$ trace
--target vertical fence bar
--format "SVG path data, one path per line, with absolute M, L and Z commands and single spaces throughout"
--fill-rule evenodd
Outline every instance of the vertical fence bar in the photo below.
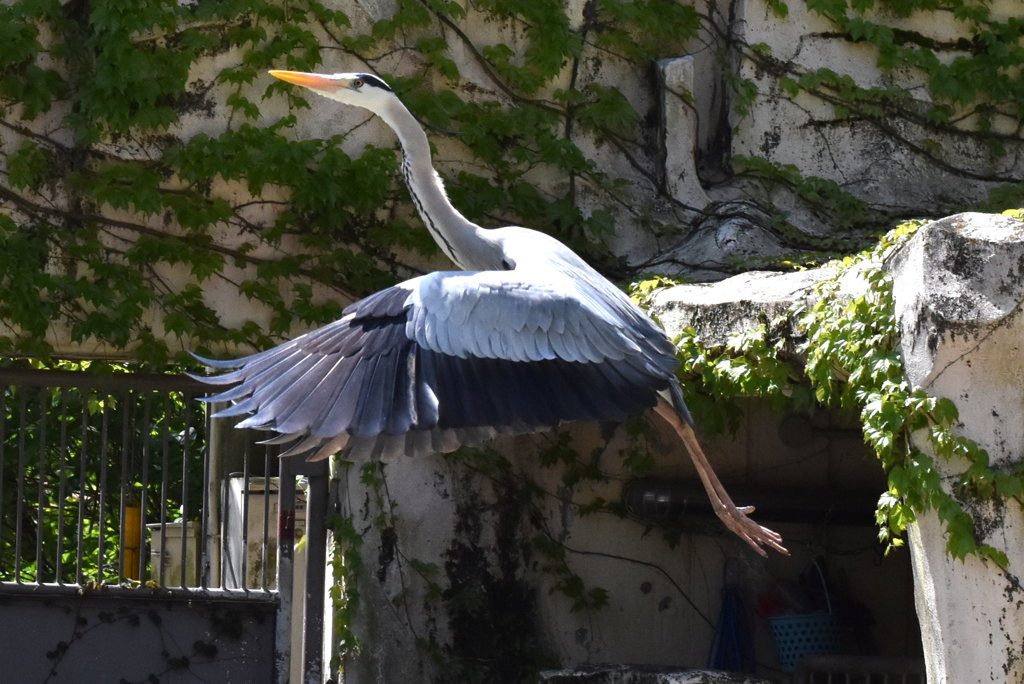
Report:
M 211 492 L 213 460 L 212 439 L 213 434 L 211 412 L 204 408 L 204 423 L 207 437 L 203 451 L 204 455 L 201 521 L 201 536 L 202 562 L 200 584 L 202 588 L 209 588 L 211 579 L 213 555 L 212 543 L 209 535 L 211 499 Z
M 56 563 L 55 572 L 57 584 L 64 584 L 64 564 L 63 560 L 64 554 L 65 503 L 67 499 L 68 436 L 67 432 L 68 422 L 68 388 L 60 388 L 60 426 L 57 450 L 60 474 L 57 498 L 57 516 Z
M 23 581 L 22 574 L 22 544 L 24 521 L 24 506 L 25 488 L 27 412 L 27 400 L 24 390 L 19 395 L 19 421 L 17 491 L 15 531 L 15 569 L 16 581 L 20 583 Z
M 97 497 L 98 503 L 97 519 L 98 523 L 98 537 L 96 582 L 102 584 L 104 580 L 106 553 L 106 511 L 107 503 L 106 499 L 109 449 L 109 426 L 111 407 L 109 397 L 103 403 L 100 438 L 100 452 L 98 493 Z
M 291 643 L 292 615 L 296 608 L 293 602 L 295 526 L 295 487 L 294 458 L 279 459 L 279 481 L 277 535 L 277 578 L 279 599 L 276 630 L 276 638 L 277 650 L 275 656 L 277 671 L 277 684 L 288 684 L 290 679 L 290 667 L 292 659 L 301 658 L 301 654 L 291 652 Z
M 182 460 L 181 475 L 182 484 L 181 491 L 181 516 L 183 528 L 183 533 L 181 537 L 180 552 L 183 567 L 182 576 L 182 587 L 186 587 L 186 569 L 190 567 L 189 562 L 187 541 L 191 536 L 190 528 L 191 524 L 189 510 L 189 470 L 191 438 L 192 412 L 191 401 L 192 397 L 187 393 L 182 393 L 182 399 L 184 406 L 184 422 L 181 442 L 181 456 Z M 197 567 L 197 559 L 193 559 L 191 567 Z M 169 411 L 165 415 L 165 424 L 168 419 Z M 195 553 L 199 553 L 198 547 Z
M 270 514 L 270 502 L 273 494 L 271 488 L 271 445 L 263 445 L 264 457 L 264 474 L 265 480 L 263 502 L 263 535 L 261 547 L 262 589 L 267 592 L 270 588 L 270 569 L 270 531 L 271 527 Z M 282 485 L 278 477 L 278 491 Z
M 142 516 L 139 526 L 145 528 L 149 503 L 150 445 L 145 428 L 140 435 L 142 457 L 141 461 L 140 504 Z M 163 559 L 166 552 L 165 544 L 166 538 L 166 518 L 164 510 L 163 500 L 161 497 L 160 504 L 161 509 L 160 522 L 160 554 L 156 559 L 157 567 L 151 568 L 151 575 L 161 587 L 165 584 Z M 142 425 L 149 427 L 151 415 L 151 396 L 145 395 L 142 399 L 143 408 Z M 137 400 L 134 405 L 137 410 Z M 155 533 L 151 535 L 155 537 Z
M 243 462 L 243 471 L 241 492 L 242 500 L 241 533 L 241 585 L 244 589 L 249 590 L 248 573 L 248 550 L 249 538 L 248 529 L 250 508 L 249 495 L 249 485 L 251 473 L 250 463 L 251 457 L 251 440 L 247 439 L 245 442 Z
M 4 506 L 4 496 L 5 492 L 4 483 L 4 476 L 6 460 L 7 412 L 7 397 L 8 389 L 7 385 L 0 385 L 0 512 L 6 510 Z M 3 553 L 4 521 L 4 516 L 0 513 L 0 553 Z M 5 582 L 10 579 L 7 575 L 8 569 L 7 567 L 0 566 L 0 576 Z
M 303 658 L 304 678 L 305 684 L 320 684 L 323 680 L 323 658 L 326 551 L 326 522 L 328 510 L 328 462 L 324 460 L 309 469 L 305 527 L 307 556 L 303 618 Z
M 43 530 L 46 514 L 46 480 L 47 472 L 46 467 L 47 445 L 47 405 L 48 391 L 44 388 L 39 390 L 39 410 L 37 489 L 36 535 L 35 558 L 35 580 L 38 585 L 44 582 Z
M 132 490 L 138 489 L 137 497 L 138 515 L 137 525 L 139 530 L 139 556 L 136 560 L 138 579 L 143 582 L 146 580 L 146 558 L 141 540 L 145 524 L 148 501 L 148 484 L 147 480 L 148 466 L 146 459 L 148 455 L 148 442 L 145 437 L 145 433 L 140 431 L 137 426 L 139 393 L 124 389 L 121 399 L 122 405 L 122 461 L 125 467 L 126 477 L 130 477 Z M 141 446 L 142 451 L 141 462 L 136 457 L 136 450 Z
M 168 458 L 169 450 L 166 438 L 166 431 L 162 429 L 160 440 L 160 459 L 161 465 L 160 496 L 159 500 L 160 512 L 161 547 L 161 570 L 163 570 L 163 559 L 165 555 L 171 557 L 167 552 L 168 540 L 166 532 L 168 521 L 168 512 L 167 508 L 169 483 L 169 465 Z M 151 412 L 147 412 L 147 417 L 144 423 L 143 433 L 148 436 L 151 432 Z M 183 574 L 184 570 L 179 559 L 178 572 Z M 166 583 L 163 575 L 161 575 L 161 587 Z M 147 395 L 147 407 L 151 402 L 151 396 Z M 184 576 L 181 581 L 184 583 Z
M 118 559 L 118 580 L 123 581 L 133 576 L 133 570 L 128 566 L 133 560 L 127 552 L 128 540 L 128 529 L 127 519 L 129 514 L 128 510 L 127 491 L 129 475 L 128 471 L 129 461 L 127 448 L 129 432 L 127 417 L 129 407 L 122 404 L 122 445 L 119 492 Z
M 80 585 L 84 583 L 84 550 L 82 542 L 85 529 L 85 510 L 87 475 L 87 458 L 89 443 L 89 426 L 90 420 L 89 405 L 90 393 L 82 393 L 82 406 L 79 464 L 78 496 L 76 538 L 78 540 L 76 552 L 76 573 L 75 582 Z

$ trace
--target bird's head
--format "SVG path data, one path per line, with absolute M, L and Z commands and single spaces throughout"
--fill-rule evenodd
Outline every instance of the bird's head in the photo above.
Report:
M 394 100 L 395 96 L 391 88 L 380 78 L 371 74 L 355 73 L 322 74 L 281 70 L 270 70 L 270 75 L 287 82 L 308 88 L 321 95 L 348 105 L 360 106 L 378 114 L 387 103 Z

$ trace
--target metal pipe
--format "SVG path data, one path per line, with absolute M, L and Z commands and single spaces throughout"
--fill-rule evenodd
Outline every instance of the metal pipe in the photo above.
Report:
M 182 460 L 181 475 L 182 479 L 181 492 L 181 516 L 183 528 L 180 547 L 180 555 L 182 559 L 182 588 L 186 587 L 188 582 L 187 571 L 189 567 L 188 542 L 190 535 L 189 498 L 190 470 L 189 465 L 191 454 L 192 396 L 185 392 L 182 398 L 184 404 L 184 424 L 182 440 Z M 198 568 L 197 559 L 192 559 L 192 568 Z M 197 554 L 201 553 L 202 546 L 198 546 L 195 550 Z M 193 584 L 198 580 L 197 576 L 192 580 Z M 165 435 L 167 431 L 165 427 Z
M 88 415 L 89 416 L 87 395 L 83 394 L 80 443 L 81 447 L 78 455 L 79 463 L 78 497 L 77 516 L 76 540 L 78 540 L 76 552 L 76 567 L 75 580 L 76 584 L 81 585 L 84 579 L 84 557 L 82 540 L 85 527 L 85 502 L 86 496 L 85 487 L 87 472 L 87 462 L 89 427 Z
M 307 560 L 306 571 L 303 630 L 303 671 L 306 684 L 321 684 L 323 677 L 323 658 L 326 550 L 326 522 L 328 510 L 329 475 L 328 460 L 311 465 L 314 474 L 308 476 L 309 485 L 308 489 L 305 527 Z
M 277 577 L 279 601 L 277 615 L 275 664 L 278 684 L 289 684 L 291 659 L 300 655 L 291 653 L 291 632 L 293 605 L 295 522 L 295 486 L 294 459 L 286 458 L 279 461 L 279 480 L 277 534 Z
M 149 484 L 150 451 L 149 446 L 149 441 L 144 434 L 142 438 L 142 452 L 140 500 L 140 508 L 141 514 L 140 525 L 145 525 Z M 157 563 L 157 567 L 150 569 L 160 586 L 164 586 L 164 564 L 163 560 L 166 549 L 166 519 L 163 512 L 164 508 L 165 495 L 161 491 L 160 505 L 161 509 L 160 524 L 160 556 Z M 125 390 L 123 401 L 123 418 L 124 434 L 122 440 L 122 448 L 128 451 L 130 442 L 129 417 L 129 407 L 131 407 L 129 390 Z M 150 397 L 146 395 L 143 412 L 143 425 L 148 427 L 150 423 L 151 413 Z M 127 460 L 128 454 L 124 453 L 122 457 Z
M 240 576 L 241 588 L 248 589 L 250 584 L 248 576 L 249 564 L 249 528 L 250 504 L 249 487 L 251 475 L 250 461 L 251 455 L 251 440 L 246 440 L 244 449 L 243 472 L 241 487 L 241 502 L 242 506 L 241 521 L 241 565 Z
M 22 582 L 21 567 L 25 488 L 25 450 L 27 426 L 27 413 L 25 392 L 21 392 L 19 398 L 19 424 L 18 451 L 17 492 L 15 530 L 15 541 L 14 545 L 15 551 L 14 567 L 15 581 Z
M 268 444 L 263 447 L 264 459 L 264 465 L 263 469 L 264 477 L 263 508 L 263 523 L 261 549 L 261 573 L 262 581 L 260 586 L 264 590 L 268 590 L 271 584 L 270 575 L 270 531 L 271 527 L 270 514 L 270 503 L 272 495 L 270 471 L 271 473 L 271 448 Z M 280 490 L 280 479 L 278 487 Z

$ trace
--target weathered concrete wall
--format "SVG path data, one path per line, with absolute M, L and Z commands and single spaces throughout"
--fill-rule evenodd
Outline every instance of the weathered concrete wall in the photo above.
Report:
M 1022 308 L 1024 301 L 1024 220 L 966 213 L 933 223 L 916 235 L 892 267 L 907 377 L 913 387 L 954 400 L 960 412 L 959 433 L 974 440 L 988 452 L 991 466 L 1005 472 L 1019 472 L 1024 462 L 1024 369 Z M 957 486 L 969 463 L 937 459 L 944 485 L 974 515 L 976 540 L 1004 551 L 1010 560 L 1005 570 L 973 556 L 958 561 L 946 554 L 944 526 L 934 511 L 920 517 L 911 530 L 917 609 L 921 622 L 930 683 L 1024 681 L 1024 621 L 1020 612 L 1024 594 L 1020 579 L 1024 566 L 1024 511 L 1017 497 L 995 502 L 974 501 Z M 923 433 L 915 442 L 926 454 L 934 451 Z
M 522 437 L 497 445 L 510 459 L 396 461 L 383 467 L 383 484 L 367 489 L 355 471 L 343 478 L 345 508 L 364 535 L 359 589 L 364 605 L 357 628 L 367 648 L 349 662 L 352 682 L 384 681 L 414 675 L 425 680 L 438 677 L 436 669 L 485 662 L 496 682 L 509 671 L 503 657 L 525 664 L 639 663 L 663 667 L 703 664 L 718 615 L 718 593 L 726 580 L 738 581 L 748 602 L 805 568 L 810 557 L 823 553 L 843 600 L 860 600 L 875 620 L 859 632 L 886 655 L 915 655 L 923 649 L 931 682 L 1018 681 L 1023 675 L 1024 638 L 1019 618 L 1019 572 L 1024 560 L 1022 509 L 1014 499 L 997 506 L 983 505 L 955 486 L 967 464 L 941 461 L 943 481 L 977 519 L 976 538 L 1009 554 L 1006 570 L 972 556 L 960 561 L 948 556 L 944 527 L 933 514 L 923 514 L 910 531 L 910 552 L 896 551 L 879 567 L 870 510 L 885 485 L 878 463 L 865 454 L 858 426 L 819 416 L 805 424 L 751 404 L 736 436 L 708 440 L 709 453 L 725 483 L 761 509 L 764 521 L 784 532 L 795 557 L 757 559 L 698 510 L 704 499 L 697 493 L 673 543 L 657 525 L 598 506 L 587 516 L 588 504 L 620 501 L 639 444 L 621 429 L 610 432 L 586 425 L 571 432 L 576 453 L 567 462 L 544 466 L 552 436 Z M 903 334 L 903 353 L 910 385 L 954 400 L 961 411 L 959 431 L 987 449 L 996 468 L 1014 472 L 1024 458 L 1024 432 L 1016 418 L 1024 407 L 1024 380 L 1017 323 L 1024 298 L 1024 222 L 1004 216 L 965 214 L 927 225 L 889 262 Z M 654 309 L 670 331 L 693 325 L 709 341 L 719 341 L 812 296 L 813 285 L 836 274 L 826 270 L 794 274 L 745 274 L 714 284 L 677 286 L 658 295 Z M 862 528 L 828 521 L 836 510 L 812 508 L 802 524 L 777 524 L 773 504 L 793 486 L 839 499 L 843 493 L 865 491 Z M 659 478 L 692 480 L 693 474 L 678 447 L 657 425 L 638 442 Z M 771 672 L 775 655 L 765 622 L 755 619 L 752 636 L 763 672 Z M 579 607 L 588 590 L 605 589 L 607 605 Z M 581 466 L 601 475 L 601 480 L 578 479 Z M 853 294 L 861 286 L 852 275 L 843 281 Z M 924 642 L 917 643 L 915 606 Z
M 926 75 L 914 68 L 881 69 L 877 49 L 844 33 L 801 0 L 787 3 L 788 15 L 780 17 L 765 0 L 696 2 L 702 24 L 698 35 L 683 53 L 662 55 L 657 65 L 633 62 L 585 41 L 580 56 L 532 97 L 557 104 L 556 93 L 569 85 L 613 87 L 624 96 L 643 122 L 623 138 L 611 141 L 579 125 L 564 133 L 609 178 L 625 181 L 613 194 L 579 181 L 573 198 L 586 214 L 599 208 L 615 215 L 615 231 L 608 239 L 615 253 L 636 269 L 716 279 L 792 253 L 850 247 L 840 239 L 870 228 L 882 230 L 897 216 L 942 216 L 983 200 L 992 189 L 1024 179 L 1024 157 L 1017 116 L 1003 105 L 970 113 L 935 127 L 921 115 L 931 103 Z M 315 97 L 309 110 L 290 112 L 281 97 L 263 98 L 270 77 L 240 85 L 216 81 L 222 69 L 239 66 L 244 50 L 226 46 L 203 55 L 188 74 L 188 104 L 166 136 L 123 136 L 95 142 L 82 154 L 112 161 L 158 159 L 169 140 L 188 140 L 201 133 L 214 138 L 241 125 L 227 103 L 233 94 L 259 104 L 260 117 L 251 124 L 264 128 L 293 113 L 298 121 L 286 134 L 302 140 L 345 134 L 340 146 L 356 156 L 369 144 L 388 147 L 395 139 L 381 122 L 361 112 Z M 459 65 L 460 79 L 454 84 L 434 73 L 436 90 L 454 89 L 460 98 L 514 107 L 516 101 L 478 57 L 484 48 L 502 43 L 521 53 L 529 40 L 522 21 L 497 21 L 469 3 L 464 19 L 431 27 L 446 41 L 445 55 Z M 209 230 L 215 244 L 227 254 L 243 251 L 252 259 L 271 261 L 301 250 L 299 237 L 289 236 L 276 246 L 254 240 L 245 231 L 270 226 L 288 197 L 280 188 L 268 186 L 255 198 L 243 181 L 221 178 L 207 192 L 237 208 L 237 218 Z M 943 64 L 969 54 L 974 27 L 944 11 L 920 11 L 904 17 L 875 12 L 863 16 L 932 48 Z M 375 54 L 368 65 L 339 45 L 337 35 L 317 33 L 327 71 L 371 69 L 404 77 L 422 72 L 427 62 L 415 49 L 419 34 L 396 35 L 394 49 Z M 203 298 L 229 327 L 250 321 L 266 328 L 272 312 L 238 292 L 237 284 L 256 277 L 256 264 L 229 259 L 222 278 L 205 283 Z M 854 87 L 890 89 L 899 94 L 882 113 L 845 112 L 827 88 L 805 89 L 796 94 L 785 84 L 825 67 Z M 796 192 L 793 179 L 771 179 L 740 171 L 736 156 L 757 157 L 772 165 L 791 165 L 796 176 L 828 180 L 865 206 L 868 217 L 855 220 L 813 192 Z M 68 103 L 60 102 L 34 120 L 0 127 L 0 153 L 9 154 L 35 139 L 74 149 L 73 134 L 63 125 Z M 162 216 L 140 217 L 128 208 L 95 207 L 96 214 L 124 225 L 112 225 L 104 238 L 112 250 L 124 250 L 139 240 L 140 230 L 175 233 Z M 55 219 L 77 210 L 62 188 L 41 194 L 7 188 L 2 211 L 18 217 L 32 203 Z M 432 134 L 439 170 L 446 176 L 481 170 L 454 132 Z M 352 34 L 369 30 L 374 21 L 392 16 L 397 3 L 337 0 L 326 4 L 343 10 L 352 21 Z M 74 355 L 117 355 L 104 339 L 73 341 L 68 330 L 55 324 L 48 333 L 58 352 Z M 187 270 L 157 262 L 151 272 L 169 292 L 178 292 L 189 280 Z M 526 177 L 554 197 L 565 189 L 565 175 L 540 165 Z M 572 28 L 586 28 L 588 2 L 571 0 L 565 6 Z M 1018 0 L 988 2 L 993 20 L 1016 16 Z M 324 282 L 312 283 L 320 299 L 345 297 Z M 401 262 L 414 268 L 444 266 L 404 253 Z M 154 310 L 153 334 L 173 338 Z M 992 118 L 987 129 L 977 127 L 983 112 Z M 411 214 L 408 204 L 381 209 Z M 167 189 L 183 186 L 179 179 L 168 178 Z M 4 115 L 15 116 L 21 107 L 13 106 Z
M 342 512 L 350 516 L 361 539 L 350 552 L 359 558 L 354 588 L 360 599 L 353 626 L 362 648 L 345 660 L 346 684 L 399 681 L 514 681 L 525 672 L 595 663 L 626 663 L 668 668 L 705 667 L 718 619 L 724 582 L 736 583 L 750 628 L 747 642 L 763 675 L 778 667 L 768 623 L 752 613 L 759 594 L 796 581 L 814 556 L 823 555 L 838 603 L 862 602 L 875 621 L 862 627 L 862 636 L 888 657 L 918 654 L 908 556 L 897 554 L 880 561 L 871 509 L 884 482 L 876 464 L 865 456 L 857 428 L 818 415 L 800 431 L 771 411 L 752 402 L 736 434 L 706 441 L 710 459 L 739 502 L 758 504 L 761 521 L 783 533 L 794 556 L 760 559 L 706 512 L 706 501 L 690 463 L 670 432 L 659 427 L 635 440 L 622 429 L 580 426 L 571 432 L 573 452 L 557 450 L 568 461 L 551 463 L 554 435 L 509 439 L 495 445 L 503 456 L 402 459 L 385 464 L 379 481 L 368 486 L 359 467 L 339 469 Z M 623 514 L 621 502 L 635 458 L 650 458 L 651 476 L 689 483 L 687 512 L 673 523 Z M 807 509 L 793 521 L 790 497 L 807 494 Z M 837 501 L 857 498 L 853 515 L 838 519 Z
M 779 78 L 784 71 L 791 77 L 826 68 L 863 88 L 895 89 L 924 107 L 933 103 L 925 74 L 908 66 L 886 72 L 878 67 L 879 55 L 868 42 L 848 40 L 829 19 L 808 10 L 806 2 L 788 2 L 788 17 L 779 20 L 765 0 L 745 0 L 737 6 L 737 31 L 744 46 L 764 45 L 772 60 L 762 60 L 755 52 L 745 52 L 740 64 L 741 74 L 756 83 L 759 95 L 753 102 L 749 116 L 737 122 L 731 148 L 734 154 L 763 156 L 774 162 L 795 165 L 802 173 L 830 179 L 870 204 L 930 216 L 943 209 L 948 213 L 973 204 L 1004 178 L 1021 176 L 1020 160 L 979 144 L 975 116 L 954 120 L 947 126 L 928 126 L 917 107 L 892 107 L 875 117 L 855 112 L 843 117 L 825 92 L 788 95 Z M 878 8 L 863 15 L 934 47 L 936 59 L 945 64 L 970 53 L 970 44 L 962 41 L 968 25 L 954 18 L 954 12 L 915 12 L 903 18 Z M 1021 143 L 1018 117 L 1011 112 L 995 111 L 992 132 L 1006 136 L 1016 150 Z M 991 3 L 993 18 L 1004 20 L 1021 14 L 1017 0 L 999 0 Z
M 163 598 L 148 590 L 108 588 L 81 595 L 40 586 L 32 593 L 0 593 L 0 639 L 4 643 L 3 682 L 45 682 L 154 681 L 185 684 L 198 681 L 244 682 L 270 682 L 274 680 L 275 620 L 276 601 L 214 600 L 196 596 L 190 601 Z

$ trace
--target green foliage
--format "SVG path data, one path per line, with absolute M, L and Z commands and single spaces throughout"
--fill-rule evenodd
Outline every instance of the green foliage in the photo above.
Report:
M 202 461 L 191 458 L 199 449 L 197 436 L 204 430 L 204 412 L 196 409 L 193 398 L 178 392 L 106 389 L 96 388 L 10 386 L 0 394 L 0 478 L 5 494 L 0 499 L 0 579 L 7 581 L 79 584 L 133 584 L 129 577 L 137 577 L 138 566 L 121 566 L 119 561 L 138 563 L 140 559 L 123 555 L 122 536 L 125 532 L 122 506 L 138 505 L 144 523 L 199 519 L 203 495 Z M 81 370 L 102 378 L 138 370 L 130 365 L 92 362 L 62 362 L 45 366 L 53 370 Z M 39 362 L 6 363 L 13 368 L 40 368 Z M 142 555 L 143 568 L 149 567 L 149 557 Z
M 804 0 L 812 12 L 828 18 L 848 41 L 871 46 L 877 65 L 886 74 L 912 70 L 921 74 L 928 89 L 928 104 L 912 103 L 909 94 L 900 88 L 863 87 L 856 84 L 850 76 L 825 69 L 802 73 L 792 69 L 779 80 L 791 97 L 802 91 L 832 103 L 838 116 L 880 118 L 894 114 L 942 129 L 972 118 L 977 131 L 987 133 L 994 113 L 1018 119 L 1024 100 L 1024 89 L 1018 76 L 1024 63 L 1024 24 L 1016 17 L 1000 18 L 986 0 L 958 0 L 942 10 L 933 0 Z M 920 17 L 950 9 L 964 38 L 946 42 L 908 28 L 900 20 L 914 14 Z M 772 9 L 781 17 L 787 13 L 784 3 L 772 2 Z
M 333 635 L 338 648 L 333 651 L 331 669 L 336 672 L 341 669 L 341 653 L 353 655 L 359 652 L 360 644 L 352 629 L 354 617 L 360 606 L 360 595 L 358 574 L 362 567 L 361 536 L 350 519 L 339 515 L 331 515 L 327 521 L 337 551 L 331 556 L 331 567 L 334 580 L 328 590 L 332 608 Z
M 47 354 L 47 330 L 65 328 L 72 343 L 105 343 L 112 351 L 156 365 L 173 360 L 164 336 L 205 352 L 246 344 L 256 346 L 338 315 L 339 301 L 364 295 L 414 271 L 436 248 L 415 223 L 390 142 L 351 159 L 340 147 L 347 132 L 326 140 L 296 140 L 292 129 L 308 108 L 308 92 L 264 77 L 270 66 L 312 71 L 340 49 L 354 62 L 386 72 L 398 51 L 416 55 L 415 68 L 391 82 L 423 121 L 455 135 L 446 141 L 470 161 L 447 179 L 453 199 L 472 219 L 493 224 L 519 222 L 552 232 L 601 266 L 614 263 L 607 246 L 616 218 L 609 210 L 581 212 L 576 193 L 582 185 L 601 193 L 618 212 L 643 213 L 619 201 L 622 180 L 611 177 L 575 143 L 580 131 L 601 145 L 643 145 L 646 118 L 619 88 L 587 80 L 579 68 L 596 54 L 640 75 L 651 60 L 685 53 L 702 20 L 691 2 L 597 0 L 573 24 L 562 3 L 547 0 L 479 2 L 469 6 L 436 0 L 399 0 L 394 14 L 355 31 L 347 15 L 316 0 L 176 3 L 165 0 L 83 7 L 38 0 L 21 0 L 0 7 L 0 98 L 5 108 L 5 181 L 0 194 L 12 210 L 0 227 L 17 257 L 1 273 L 0 322 L 12 329 L 0 341 L 7 353 Z M 805 73 L 777 62 L 763 44 L 739 48 L 776 77 L 787 95 L 811 94 L 832 104 L 838 116 L 880 121 L 894 112 L 942 131 L 973 122 L 995 149 L 1001 144 L 986 122 L 1020 113 L 1021 21 L 995 19 L 985 3 L 962 0 L 952 10 L 969 37 L 952 60 L 938 57 L 951 47 L 885 22 L 879 7 L 898 16 L 937 10 L 928 0 L 877 1 L 807 0 L 811 10 L 830 19 L 848 39 L 873 47 L 882 70 L 913 69 L 927 75 L 930 103 L 925 111 L 900 88 L 861 87 L 848 75 L 824 69 Z M 854 232 L 873 228 L 880 220 L 865 203 L 831 181 L 752 157 L 734 160 L 736 171 L 771 188 L 786 187 L 833 226 Z M 205 292 L 233 291 L 270 311 L 269 325 L 245 320 L 228 330 L 218 321 Z M 454 48 L 469 56 L 512 107 L 466 95 Z M 726 67 L 723 76 L 734 90 L 733 108 L 741 115 L 758 97 L 755 84 Z M 506 43 L 479 44 L 465 27 L 480 19 L 500 27 Z M 993 206 L 1021 194 L 1017 183 L 993 189 Z M 556 188 L 537 186 L 538 169 L 565 180 Z M 211 82 L 195 80 L 195 75 L 220 64 Z M 923 141 L 922 150 L 941 157 L 941 143 Z M 777 17 L 787 17 L 786 3 L 770 4 Z M 186 134 L 199 121 L 201 134 Z
M 935 102 L 929 114 L 934 121 L 946 121 L 953 109 L 972 108 L 979 112 L 990 106 L 1009 106 L 1011 111 L 1019 111 L 1024 101 L 1024 90 L 1020 85 L 1019 71 L 1024 62 L 1024 47 L 1019 43 L 1024 31 L 1024 24 L 1017 18 L 996 20 L 986 2 L 965 0 L 955 3 L 954 15 L 961 25 L 971 27 L 973 38 L 956 47 L 966 52 L 950 60 L 939 59 L 937 41 L 926 36 L 878 23 L 866 17 L 871 10 L 883 7 L 904 18 L 919 9 L 935 10 L 935 4 L 926 0 L 875 1 L 855 2 L 848 6 L 846 2 L 807 2 L 810 7 L 834 20 L 851 40 L 869 43 L 877 50 L 877 65 L 886 70 L 912 67 L 926 74 L 929 91 Z
M 870 213 L 866 202 L 845 191 L 834 181 L 820 177 L 803 175 L 794 164 L 776 164 L 757 157 L 735 156 L 733 160 L 735 172 L 768 182 L 772 186 L 782 186 L 790 188 L 811 207 L 818 211 L 829 224 L 841 229 L 863 228 L 874 225 L 878 219 Z
M 804 310 L 791 311 L 780 321 L 735 334 L 723 348 L 703 345 L 693 329 L 685 330 L 676 342 L 682 362 L 680 373 L 688 388 L 689 405 L 701 424 L 711 431 L 733 429 L 742 411 L 734 399 L 753 396 L 769 399 L 781 409 L 799 411 L 824 406 L 859 415 L 865 441 L 887 473 L 889 488 L 879 499 L 876 514 L 880 540 L 891 546 L 900 546 L 907 525 L 921 512 L 934 510 L 947 529 L 947 550 L 954 559 L 976 554 L 1004 568 L 1007 560 L 1004 552 L 976 539 L 976 521 L 965 508 L 964 501 L 1015 499 L 1019 502 L 1024 486 L 1022 472 L 1003 472 L 990 467 L 987 452 L 971 440 L 956 434 L 958 415 L 954 402 L 909 388 L 904 378 L 891 280 L 880 264 L 915 232 L 922 222 L 905 222 L 889 233 L 871 250 L 827 265 L 837 276 L 818 285 L 814 302 Z M 933 458 L 967 464 L 950 492 L 943 485 Z M 849 285 L 852 273 L 864 288 L 859 294 L 847 295 L 840 288 L 840 277 Z M 930 452 L 925 453 L 911 441 L 911 434 L 926 437 Z M 805 360 L 800 366 L 791 361 L 798 350 Z
M 849 55 L 873 61 L 881 76 L 867 85 L 862 74 L 833 64 L 827 67 L 808 66 L 800 57 L 785 62 L 763 44 L 743 45 L 740 49 L 761 82 L 760 92 L 751 82 L 727 73 L 726 80 L 734 92 L 735 112 L 745 117 L 765 91 L 783 96 L 799 108 L 813 113 L 807 125 L 822 130 L 849 128 L 877 133 L 881 143 L 972 184 L 986 184 L 995 197 L 978 207 L 984 209 L 1007 207 L 1006 194 L 1020 195 L 1019 179 L 995 169 L 1005 169 L 1021 144 L 1019 122 L 1024 111 L 1024 87 L 1019 76 L 1024 65 L 1024 23 L 1004 6 L 983 0 L 957 0 L 944 6 L 931 0 L 803 0 L 815 24 L 824 19 L 833 30 L 822 29 L 832 42 L 851 44 Z M 983 151 L 971 169 L 963 169 L 954 151 L 964 145 Z M 937 216 L 964 208 L 959 204 L 917 207 L 917 215 Z M 861 209 L 840 206 L 825 215 L 860 217 Z M 789 5 L 773 0 L 767 5 L 779 18 L 787 18 Z M 827 206 L 838 197 L 830 188 L 822 197 Z M 832 120 L 818 113 L 831 107 Z M 741 163 L 749 169 L 750 158 Z M 811 197 L 812 207 L 821 204 Z
M 416 52 L 419 66 L 407 79 L 390 79 L 414 112 L 436 127 L 454 131 L 472 163 L 447 181 L 454 200 L 474 219 L 495 225 L 516 221 L 551 231 L 601 263 L 611 261 L 604 242 L 613 230 L 613 214 L 601 209 L 584 215 L 576 203 L 577 180 L 614 198 L 621 181 L 607 177 L 573 141 L 574 128 L 616 143 L 635 138 L 642 118 L 620 90 L 576 78 L 585 50 L 599 49 L 636 70 L 655 58 L 677 54 L 698 29 L 698 15 L 687 3 L 600 1 L 589 6 L 582 25 L 573 27 L 561 1 L 475 3 L 470 11 L 503 25 L 522 49 L 514 52 L 504 44 L 479 45 L 466 33 L 467 9 L 454 2 L 399 0 L 395 13 L 357 32 L 346 14 L 316 0 L 176 3 L 167 0 L 82 6 L 35 0 L 20 0 L 0 7 L 0 92 L 7 145 L 0 197 L 15 210 L 0 222 L 7 263 L 0 275 L 0 323 L 11 329 L 0 338 L 0 351 L 47 356 L 54 325 L 76 344 L 103 344 L 112 352 L 156 366 L 187 359 L 169 350 L 181 346 L 209 352 L 245 344 L 263 347 L 273 339 L 337 317 L 341 302 L 370 293 L 411 272 L 437 249 L 414 222 L 391 142 L 352 158 L 340 147 L 347 132 L 326 140 L 296 140 L 291 130 L 307 108 L 309 93 L 265 77 L 268 67 L 316 70 L 329 50 L 343 50 L 358 69 L 392 65 L 396 49 Z M 516 106 L 470 101 L 435 86 L 439 78 L 455 86 L 464 80 L 448 46 L 459 42 Z M 244 320 L 229 330 L 219 320 L 206 293 L 232 291 L 269 311 L 269 325 Z M 542 167 L 569 181 L 558 191 L 538 187 L 531 178 Z M 219 63 L 211 83 L 194 78 Z
M 687 388 L 687 403 L 699 424 L 711 434 L 735 430 L 742 415 L 742 408 L 733 400 L 738 397 L 751 396 L 769 399 L 779 407 L 785 406 L 798 410 L 807 409 L 813 402 L 799 372 L 785 358 L 786 338 L 770 339 L 765 325 L 749 330 L 736 333 L 730 338 L 725 347 L 717 348 L 703 345 L 693 328 L 684 329 L 676 341 L 677 349 L 682 363 L 680 370 Z
M 1020 474 L 998 473 L 989 467 L 987 453 L 974 442 L 954 433 L 959 415 L 953 402 L 907 387 L 898 350 L 899 329 L 895 319 L 891 280 L 877 264 L 920 225 L 908 222 L 889 235 L 872 254 L 842 263 L 843 270 L 857 268 L 867 287 L 864 293 L 849 300 L 838 295 L 835 281 L 819 287 L 820 300 L 808 311 L 801 323 L 806 333 L 807 374 L 820 402 L 859 411 L 864 436 L 888 475 L 889 489 L 880 499 L 877 511 L 881 539 L 895 546 L 901 543 L 900 537 L 917 513 L 934 510 L 947 528 L 947 551 L 956 559 L 973 553 L 1006 567 L 1006 553 L 975 540 L 975 522 L 959 500 L 972 497 L 984 499 L 1004 497 L 1021 488 Z M 969 464 L 951 494 L 943 488 L 932 456 L 921 451 L 910 440 L 911 433 L 926 434 L 933 456 Z

